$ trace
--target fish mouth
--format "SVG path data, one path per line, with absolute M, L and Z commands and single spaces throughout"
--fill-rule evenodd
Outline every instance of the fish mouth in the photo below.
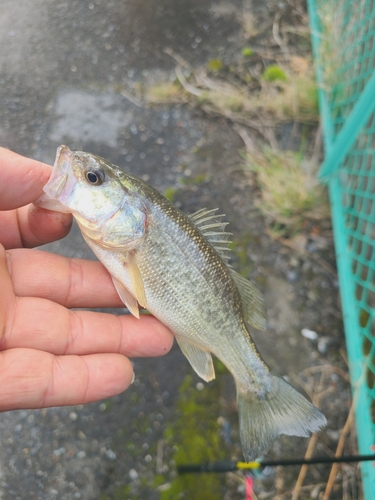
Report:
M 69 147 L 64 145 L 60 145 L 57 150 L 55 161 L 51 175 L 47 183 L 44 187 L 43 190 L 50 198 L 54 199 L 58 199 L 61 194 L 65 191 L 68 183 L 69 177 L 69 173 L 72 170 L 73 154 Z M 71 192 L 72 188 L 68 190 Z M 69 194 L 68 192 L 63 194 Z
M 50 177 L 48 181 L 43 188 L 44 194 L 37 200 L 33 203 L 40 207 L 61 212 L 70 212 L 64 203 L 72 192 L 76 184 L 77 180 L 74 175 L 73 170 L 73 153 L 68 146 L 62 145 L 58 147 L 54 164 Z

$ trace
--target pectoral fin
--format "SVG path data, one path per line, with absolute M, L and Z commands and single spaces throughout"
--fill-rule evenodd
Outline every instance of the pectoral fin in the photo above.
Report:
M 132 315 L 139 319 L 140 318 L 138 305 L 137 301 L 131 294 L 124 286 L 123 284 L 113 277 L 111 277 L 117 292 L 121 299 Z
M 252 326 L 260 330 L 266 330 L 266 314 L 264 298 L 262 294 L 254 284 L 244 278 L 235 271 L 231 270 L 232 276 L 238 288 L 243 304 L 244 320 Z
M 204 351 L 196 346 L 185 341 L 186 340 L 176 339 L 183 353 L 186 357 L 195 371 L 201 378 L 207 382 L 211 380 L 215 379 L 215 372 L 212 357 L 210 352 Z
M 136 253 L 134 253 L 129 255 L 129 257 L 126 263 L 126 266 L 128 270 L 132 289 L 135 296 L 140 306 L 147 308 L 147 300 L 142 277 L 137 264 L 136 257 Z

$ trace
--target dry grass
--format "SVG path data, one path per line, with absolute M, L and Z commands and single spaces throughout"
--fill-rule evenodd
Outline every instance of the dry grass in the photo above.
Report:
M 353 54 L 353 48 L 356 44 L 356 35 L 359 26 L 363 25 L 365 20 L 368 15 L 367 10 L 367 0 L 356 0 L 355 7 L 349 14 L 344 9 L 344 4 L 336 1 L 331 1 L 319 0 L 317 3 L 317 11 L 321 31 L 320 36 L 319 52 L 318 59 L 323 75 L 324 89 L 328 94 L 336 84 L 339 83 L 340 77 L 337 71 L 348 63 L 348 54 Z
M 338 8 L 335 2 L 319 1 L 317 5 L 317 12 L 321 28 L 319 51 L 319 55 L 318 59 L 323 72 L 324 90 L 328 93 L 334 85 L 338 68 L 342 65 L 343 54 L 342 49 L 342 43 L 340 42 L 342 29 L 342 10 Z
M 245 157 L 245 166 L 255 173 L 261 192 L 261 197 L 259 201 L 259 207 L 262 211 L 271 221 L 276 231 L 289 234 L 299 231 L 307 219 L 319 220 L 329 217 L 329 208 L 325 191 L 323 187 L 317 183 L 314 168 L 297 153 L 292 151 L 276 151 L 264 147 L 262 151 L 253 151 L 251 155 L 247 153 Z
M 168 54 L 176 60 L 176 80 L 148 88 L 145 97 L 149 103 L 160 104 L 168 102 L 187 103 L 199 107 L 208 113 L 223 116 L 236 124 L 240 124 L 257 130 L 263 138 L 263 146 L 258 144 L 249 148 L 244 134 L 238 132 L 244 140 L 247 151 L 245 155 L 245 167 L 255 173 L 261 192 L 259 207 L 271 222 L 275 236 L 288 236 L 300 230 L 307 219 L 318 220 L 329 217 L 329 209 L 324 189 L 316 181 L 316 161 L 306 160 L 303 155 L 292 151 L 281 151 L 272 131 L 277 123 L 288 122 L 317 124 L 319 118 L 317 90 L 312 70 L 312 63 L 308 58 L 293 56 L 280 69 L 285 76 L 285 81 L 265 82 L 259 70 L 258 78 L 251 81 L 251 85 L 235 84 L 217 75 L 207 74 L 205 67 L 195 70 L 179 56 L 167 49 Z
M 146 90 L 145 97 L 146 101 L 152 104 L 161 104 L 175 102 L 181 103 L 185 102 L 201 107 L 208 104 L 214 112 L 226 116 L 229 112 L 238 114 L 233 120 L 241 123 L 262 117 L 263 122 L 268 121 L 275 125 L 280 122 L 293 120 L 306 123 L 317 123 L 319 118 L 317 90 L 316 84 L 312 74 L 296 74 L 289 70 L 286 81 L 265 82 L 260 77 L 256 90 L 251 91 L 246 86 L 240 87 L 214 77 L 208 77 L 202 68 L 190 75 L 189 82 L 184 76 L 180 68 L 176 73 L 178 81 L 174 82 L 168 82 L 151 87 Z
M 151 103 L 160 104 L 187 102 L 188 96 L 183 90 L 180 84 L 173 82 L 165 82 L 149 87 L 146 91 L 146 100 Z

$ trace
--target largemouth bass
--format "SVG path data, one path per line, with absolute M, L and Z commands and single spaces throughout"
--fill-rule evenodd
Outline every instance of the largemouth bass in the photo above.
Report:
M 146 308 L 173 332 L 182 351 L 198 375 L 205 381 L 211 381 L 215 376 L 211 352 L 221 360 L 233 375 L 236 384 L 242 449 L 246 460 L 250 461 L 264 454 L 280 434 L 307 436 L 327 423 L 321 412 L 281 378 L 272 375 L 256 350 L 246 324 L 264 330 L 266 325 L 264 301 L 258 289 L 228 266 L 228 234 L 216 210 L 201 210 L 190 216 L 185 215 L 156 190 L 140 179 L 111 164 L 102 158 L 85 152 L 73 152 L 66 146 L 59 146 L 51 177 L 44 187 L 45 194 L 37 203 L 47 208 L 73 214 L 87 243 L 112 276 L 114 286 L 125 305 L 134 316 L 139 317 L 139 306 Z

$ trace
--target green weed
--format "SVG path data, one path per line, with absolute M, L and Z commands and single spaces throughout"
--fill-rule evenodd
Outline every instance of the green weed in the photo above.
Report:
M 262 75 L 262 78 L 267 82 L 273 82 L 280 81 L 284 82 L 287 81 L 287 77 L 285 71 L 280 68 L 279 66 L 275 65 L 269 65 L 265 70 Z
M 241 52 L 243 56 L 247 58 L 251 57 L 254 53 L 253 49 L 251 47 L 247 46 L 243 48 Z
M 211 59 L 208 63 L 208 67 L 210 71 L 216 72 L 220 71 L 223 67 L 223 61 L 220 59 Z

